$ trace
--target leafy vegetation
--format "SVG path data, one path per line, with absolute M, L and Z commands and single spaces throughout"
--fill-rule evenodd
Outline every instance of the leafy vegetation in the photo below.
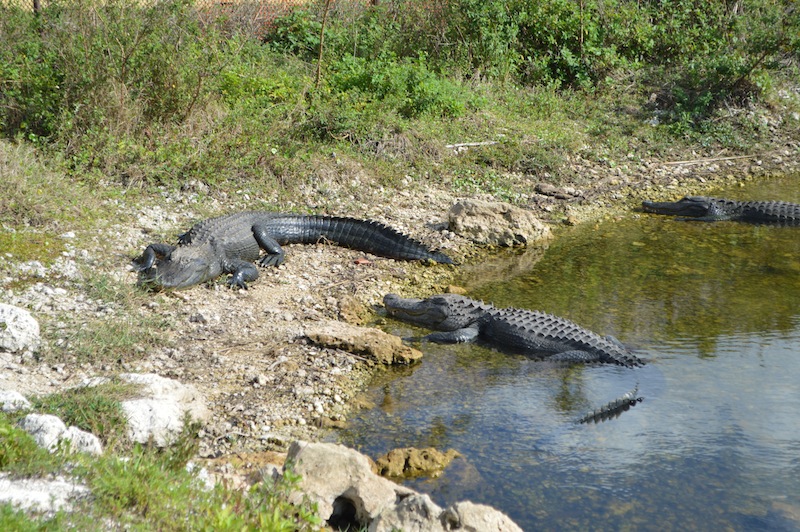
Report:
M 0 471 L 17 476 L 38 476 L 68 468 L 72 478 L 90 488 L 93 497 L 76 503 L 78 511 L 70 512 L 60 511 L 52 517 L 34 521 L 22 511 L 16 511 L 6 504 L 0 504 L 0 530 L 77 529 L 96 529 L 99 522 L 161 530 L 251 530 L 289 531 L 317 530 L 322 523 L 317 515 L 315 506 L 307 502 L 296 504 L 288 502 L 300 479 L 288 468 L 282 479 L 263 481 L 247 491 L 225 489 L 221 484 L 208 489 L 196 473 L 197 468 L 186 468 L 187 460 L 192 457 L 192 430 L 186 430 L 176 445 L 164 450 L 142 446 L 129 449 L 127 455 L 107 453 L 99 457 L 50 453 L 38 446 L 28 434 L 15 426 L 7 414 L 0 413 Z M 80 397 L 95 393 L 82 391 L 59 398 L 55 396 L 41 401 L 40 407 L 63 414 L 73 412 L 78 422 L 87 420 L 88 411 L 76 412 L 92 405 Z M 102 400 L 110 405 L 114 398 Z M 102 407 L 99 416 L 109 409 Z
M 39 447 L 27 433 L 14 426 L 6 414 L 0 414 L 0 471 L 12 471 L 16 473 L 26 475 L 46 473 L 56 469 L 48 451 Z
M 565 123 L 555 117 L 574 103 L 629 101 L 625 127 L 652 144 L 701 135 L 723 148 L 736 145 L 738 136 L 753 135 L 751 122 L 724 114 L 725 106 L 752 103 L 798 74 L 800 14 L 789 1 L 748 0 L 734 3 L 681 0 L 634 2 L 627 0 L 487 1 L 459 0 L 437 3 L 413 0 L 338 10 L 326 25 L 322 85 L 313 82 L 321 29 L 318 9 L 294 11 L 270 25 L 261 42 L 224 24 L 202 23 L 189 0 L 173 0 L 136 8 L 117 0 L 102 3 L 49 1 L 37 17 L 25 9 L 5 8 L 0 23 L 0 130 L 8 138 L 32 142 L 60 160 L 80 182 L 92 184 L 101 174 L 123 185 L 175 185 L 194 178 L 217 187 L 261 181 L 263 186 L 287 195 L 322 164 L 319 154 L 332 151 L 361 160 L 366 148 L 396 136 L 453 141 L 454 134 L 485 140 L 486 130 L 508 129 L 521 136 L 541 135 L 541 123 L 529 124 L 527 100 L 546 93 L 555 104 L 543 127 L 550 136 L 601 128 L 574 113 Z M 440 154 L 423 149 L 414 154 L 413 166 L 422 172 L 439 163 Z M 14 195 L 4 201 L 1 212 L 34 212 Z M 590 121 L 617 112 L 606 104 Z M 514 160 L 492 170 L 519 171 Z M 664 126 L 648 132 L 643 124 L 649 120 Z M 479 162 L 458 171 L 483 172 Z M 408 167 L 396 169 L 400 174 L 417 174 Z M 728 131 L 716 135 L 716 124 Z M 544 150 L 559 146 L 545 142 Z

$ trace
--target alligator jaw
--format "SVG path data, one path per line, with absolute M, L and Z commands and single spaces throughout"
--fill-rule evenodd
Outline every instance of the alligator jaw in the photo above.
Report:
M 643 211 L 658 214 L 692 217 L 704 217 L 708 215 L 711 208 L 712 203 L 708 198 L 700 197 L 686 197 L 676 202 L 660 202 L 642 201 Z
M 177 290 L 187 288 L 214 278 L 222 273 L 220 268 L 209 262 L 208 258 L 193 248 L 179 248 L 170 259 L 158 260 L 155 265 L 140 273 L 138 285 L 155 290 L 162 289 L 172 289 Z M 193 256 L 184 256 L 189 254 L 185 249 L 191 249 Z
M 411 298 L 402 298 L 395 294 L 386 294 L 384 298 L 384 305 L 389 315 L 405 321 L 433 328 L 448 317 L 444 307 L 437 305 L 432 305 L 426 300 Z

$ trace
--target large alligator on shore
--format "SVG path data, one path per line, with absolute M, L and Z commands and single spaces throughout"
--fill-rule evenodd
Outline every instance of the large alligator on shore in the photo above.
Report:
M 515 308 L 497 308 L 492 305 L 455 294 L 442 294 L 423 299 L 404 299 L 395 294 L 387 294 L 384 298 L 384 304 L 389 316 L 438 331 L 425 336 L 427 340 L 439 343 L 454 343 L 480 340 L 489 345 L 512 352 L 557 361 L 576 363 L 611 363 L 629 367 L 639 366 L 645 364 L 619 341 L 611 336 L 601 336 L 578 325 L 570 320 L 542 312 Z
M 441 252 L 429 250 L 425 245 L 379 222 L 343 217 L 316 215 L 299 215 L 252 211 L 227 215 L 199 222 L 187 232 L 179 236 L 177 245 L 159 243 L 149 245 L 141 256 L 134 260 L 134 266 L 139 272 L 139 283 L 148 287 L 179 289 L 215 279 L 224 274 L 231 274 L 228 284 L 232 287 L 247 288 L 247 283 L 256 280 L 259 274 L 255 261 L 262 266 L 279 266 L 285 257 L 281 244 L 328 242 L 385 257 L 402 260 L 427 260 L 453 265 L 453 260 Z
M 642 206 L 644 211 L 653 213 L 685 217 L 701 221 L 717 221 L 724 220 L 741 221 L 759 224 L 789 225 L 793 226 L 800 225 L 800 204 L 778 201 L 740 201 L 718 198 L 698 196 L 689 196 L 675 202 L 659 202 L 643 201 Z

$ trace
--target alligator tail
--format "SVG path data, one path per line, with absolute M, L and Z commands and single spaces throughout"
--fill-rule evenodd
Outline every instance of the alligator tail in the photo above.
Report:
M 638 396 L 638 383 L 633 390 L 597 409 L 587 413 L 575 422 L 579 424 L 590 423 L 600 423 L 620 416 L 623 412 L 627 411 L 638 403 L 643 401 L 643 397 Z
M 431 250 L 420 242 L 390 227 L 378 222 L 353 218 L 318 215 L 276 216 L 269 221 L 270 231 L 280 243 L 315 243 L 325 239 L 342 246 L 389 258 L 404 260 L 430 260 L 444 264 L 454 264 L 453 260 L 442 252 Z

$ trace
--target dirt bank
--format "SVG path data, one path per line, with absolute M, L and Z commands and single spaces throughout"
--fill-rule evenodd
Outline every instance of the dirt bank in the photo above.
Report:
M 173 293 L 153 294 L 137 315 L 159 314 L 172 324 L 161 332 L 168 337 L 170 346 L 151 350 L 143 346 L 117 364 L 22 364 L 11 368 L 16 376 L 11 384 L 23 393 L 51 393 L 95 375 L 125 371 L 152 372 L 195 385 L 208 400 L 213 419 L 201 431 L 200 456 L 215 459 L 215 466 L 221 471 L 236 476 L 276 457 L 264 451 L 282 451 L 292 439 L 318 440 L 328 428 L 345 422 L 363 387 L 377 367 L 348 352 L 315 347 L 303 338 L 307 328 L 320 320 L 368 321 L 374 318 L 385 292 L 420 296 L 441 291 L 458 276 L 459 267 L 418 265 L 371 257 L 349 250 L 321 244 L 287 246 L 287 261 L 281 268 L 265 270 L 248 291 L 232 291 L 222 283 Z M 576 181 L 553 186 L 541 185 L 535 176 L 510 176 L 521 205 L 534 211 L 541 219 L 556 226 L 594 220 L 634 209 L 642 199 L 668 199 L 778 174 L 800 172 L 800 149 L 793 139 L 777 139 L 772 150 L 752 156 L 728 156 L 724 154 L 690 154 L 679 161 L 629 160 L 598 164 L 576 158 L 571 161 Z M 373 218 L 401 230 L 469 265 L 491 253 L 446 230 L 448 209 L 461 198 L 443 184 L 418 185 L 411 182 L 395 191 L 368 187 L 368 179 L 355 170 L 349 183 L 328 190 L 324 208 L 328 213 Z M 111 250 L 106 239 L 98 239 L 97 249 L 71 250 L 71 261 L 108 273 L 123 284 L 136 282 L 127 260 L 151 242 L 181 233 L 201 217 L 197 189 L 190 186 L 180 193 L 166 194 L 159 205 L 120 204 L 120 209 L 138 220 L 137 225 L 112 224 L 108 231 L 116 236 Z M 96 305 L 83 294 L 81 282 L 54 283 L 44 278 L 42 284 L 52 290 L 5 291 L 8 300 L 46 316 L 45 342 L 54 345 L 67 340 L 68 332 L 54 325 L 66 314 L 97 312 Z M 253 198 L 233 194 L 201 207 L 221 213 L 252 207 Z M 319 190 L 310 190 L 296 204 L 314 208 L 319 203 Z M 356 213 L 352 193 L 353 187 L 359 187 L 359 203 L 367 207 Z M 497 200 L 487 194 L 480 199 Z

